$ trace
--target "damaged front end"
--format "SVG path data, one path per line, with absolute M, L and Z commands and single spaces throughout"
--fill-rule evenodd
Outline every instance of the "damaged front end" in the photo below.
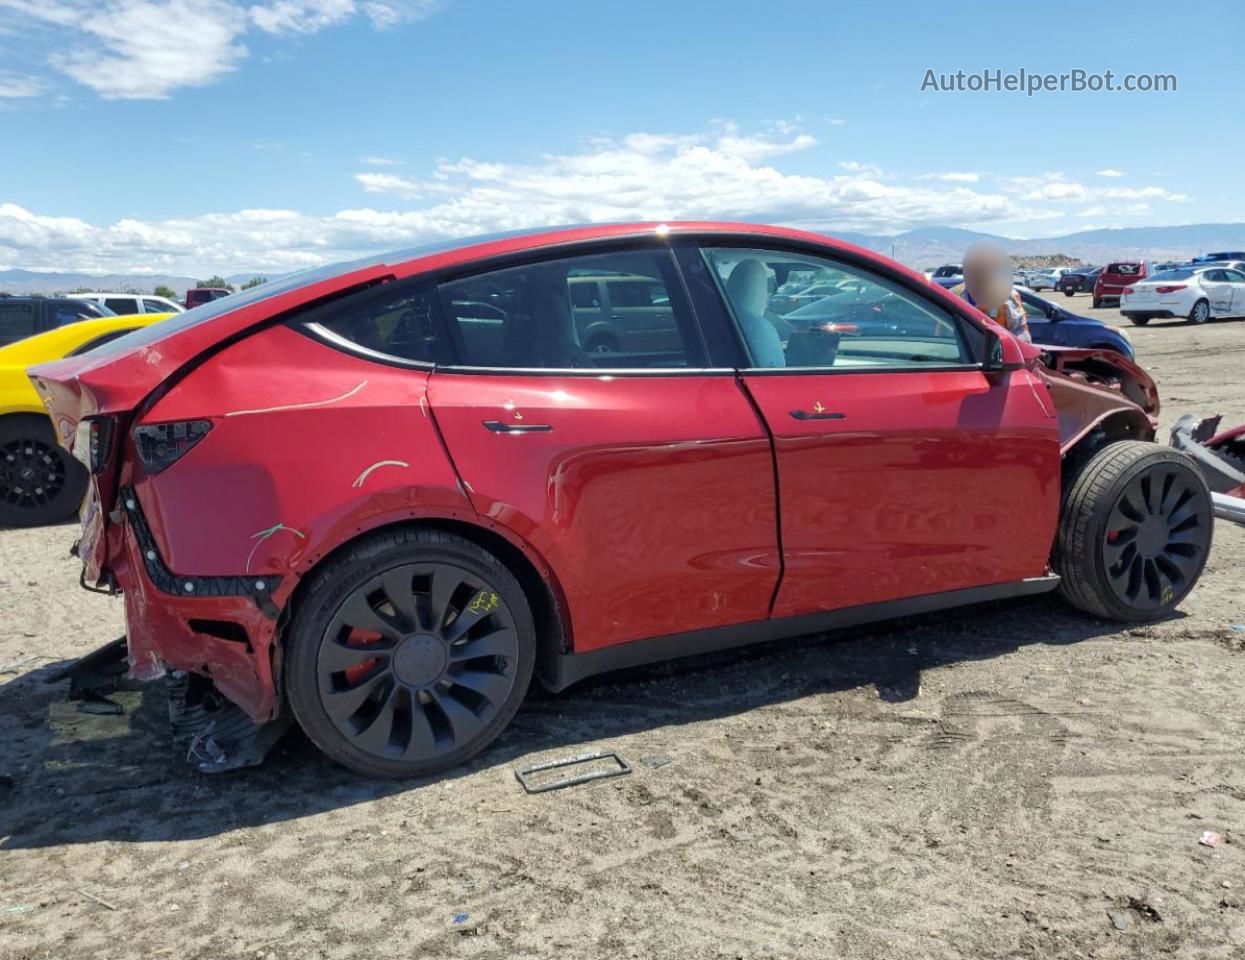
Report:
M 1169 444 L 1190 456 L 1197 464 L 1211 490 L 1215 516 L 1245 526 L 1245 424 L 1222 432 L 1219 428 L 1223 415 L 1217 415 L 1200 420 L 1190 414 L 1180 418 L 1172 428 Z

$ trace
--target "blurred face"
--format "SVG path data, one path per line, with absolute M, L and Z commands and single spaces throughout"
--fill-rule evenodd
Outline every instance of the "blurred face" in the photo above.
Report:
M 983 245 L 971 249 L 966 253 L 963 266 L 965 287 L 978 305 L 988 312 L 995 312 L 1005 303 L 1012 290 L 1013 271 L 1010 259 L 1002 249 L 992 245 Z

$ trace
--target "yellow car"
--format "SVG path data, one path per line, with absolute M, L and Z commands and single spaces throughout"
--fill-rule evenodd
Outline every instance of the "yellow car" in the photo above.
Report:
M 0 347 L 0 526 L 33 526 L 65 520 L 75 512 L 86 490 L 86 470 L 58 444 L 51 422 L 26 372 L 28 367 L 61 358 L 78 355 L 132 331 L 173 315 L 167 313 L 88 318 Z

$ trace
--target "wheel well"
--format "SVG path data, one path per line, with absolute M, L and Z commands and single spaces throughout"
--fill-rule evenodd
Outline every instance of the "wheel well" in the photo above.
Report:
M 450 533 L 472 542 L 496 556 L 518 580 L 531 607 L 537 638 L 537 678 L 541 675 L 541 665 L 545 658 L 554 656 L 569 649 L 571 636 L 565 608 L 558 600 L 560 589 L 555 595 L 555 586 L 546 579 L 523 551 L 501 535 L 468 522 L 442 518 L 426 518 L 398 522 L 371 529 L 340 544 L 317 561 L 313 567 L 302 574 L 298 585 L 282 612 L 277 635 L 281 636 L 315 570 L 362 538 L 398 527 L 420 528 Z
M 1070 448 L 1063 454 L 1061 476 L 1062 491 L 1065 496 L 1083 468 L 1096 453 L 1108 444 L 1128 440 L 1153 440 L 1153 430 L 1147 418 L 1139 411 L 1120 409 L 1107 415 L 1090 429 Z

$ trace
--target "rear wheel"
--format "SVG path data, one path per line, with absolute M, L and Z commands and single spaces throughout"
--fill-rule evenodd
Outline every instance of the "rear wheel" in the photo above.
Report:
M 426 775 L 460 764 L 487 746 L 509 723 L 527 692 L 534 664 L 535 636 L 530 608 L 518 581 L 496 558 L 472 542 L 446 533 L 408 528 L 368 536 L 318 571 L 292 624 L 286 674 L 290 703 L 307 736 L 335 761 L 366 775 L 401 777 Z
M 1183 453 L 1142 440 L 1112 443 L 1095 454 L 1072 482 L 1064 499 L 1055 553 L 1055 567 L 1061 578 L 1061 593 L 1073 606 L 1099 617 L 1126 621 L 1161 618 L 1177 606 L 1194 586 L 1206 562 L 1212 539 L 1212 506 L 1206 483 L 1193 462 Z
M 87 473 L 80 463 L 69 455 L 57 442 L 51 422 L 43 415 L 16 415 L 0 419 L 0 525 L 25 527 L 55 523 L 70 518 L 81 502 L 87 483 Z
M 1147 316 L 1130 315 L 1128 318 L 1133 325 L 1140 326 L 1144 326 L 1148 324 L 1151 318 Z
M 1210 313 L 1208 301 L 1204 299 L 1197 301 L 1187 317 L 1190 324 L 1199 325 L 1205 323 L 1209 318 Z
M 1096 309 L 1100 308 L 1102 304 L 1102 299 L 1095 297 L 1092 300 L 1092 307 Z
M 1065 289 L 1063 292 L 1066 297 L 1073 297 L 1075 292 L 1070 289 Z

